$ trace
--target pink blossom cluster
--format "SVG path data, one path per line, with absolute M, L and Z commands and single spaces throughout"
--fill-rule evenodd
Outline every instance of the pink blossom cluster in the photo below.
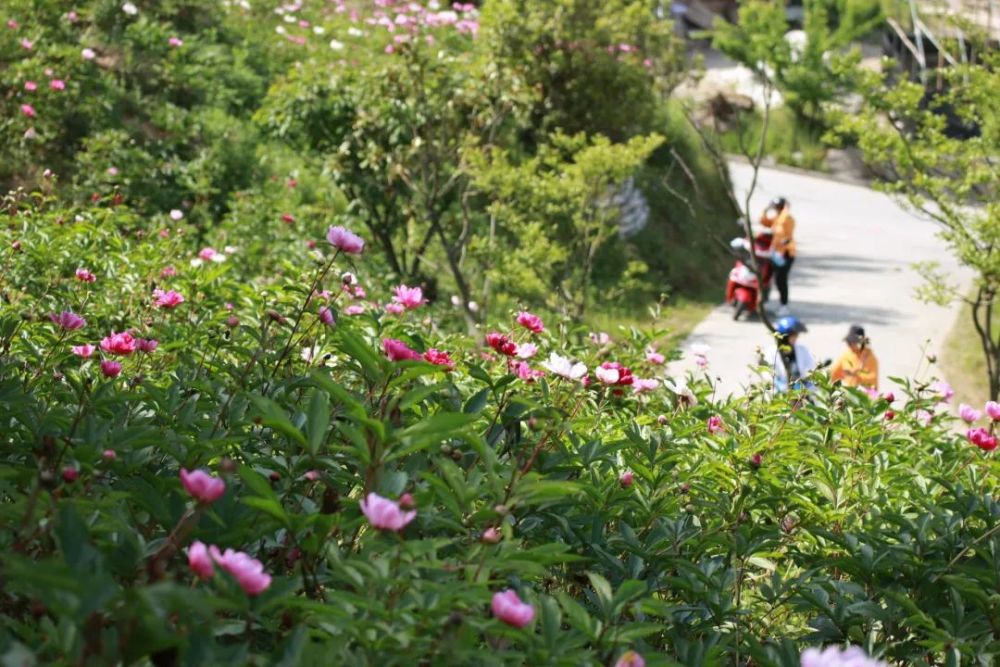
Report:
M 394 53 L 398 46 L 417 40 L 422 35 L 427 44 L 436 41 L 430 31 L 439 28 L 450 28 L 459 33 L 475 37 L 479 30 L 478 10 L 472 3 L 453 3 L 449 9 L 442 9 L 435 0 L 425 4 L 411 0 L 375 0 L 376 10 L 363 20 L 367 25 L 385 30 L 392 35 L 392 42 L 385 47 L 386 53 Z
M 227 549 L 222 553 L 216 545 L 206 545 L 199 541 L 195 541 L 186 549 L 190 569 L 199 577 L 203 579 L 211 578 L 215 573 L 215 565 L 228 572 L 248 595 L 255 596 L 266 590 L 272 582 L 271 576 L 264 571 L 263 563 L 243 552 Z
M 373 493 L 369 493 L 360 503 L 360 509 L 373 527 L 379 530 L 394 532 L 399 532 L 416 517 L 416 511 L 403 508 L 403 500 L 396 502 Z M 409 499 L 408 505 L 412 506 L 412 499 Z

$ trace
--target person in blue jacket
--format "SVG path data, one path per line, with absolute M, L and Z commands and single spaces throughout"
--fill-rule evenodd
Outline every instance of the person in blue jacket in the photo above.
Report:
M 793 316 L 783 316 L 775 324 L 775 344 L 769 347 L 763 354 L 763 363 L 771 368 L 773 373 L 775 391 L 785 392 L 790 388 L 812 387 L 811 383 L 802 381 L 816 368 L 815 359 L 806 346 L 798 342 L 799 335 L 807 331 L 805 324 Z

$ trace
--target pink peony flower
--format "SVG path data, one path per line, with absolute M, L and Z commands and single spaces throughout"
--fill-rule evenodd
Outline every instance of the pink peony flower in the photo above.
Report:
M 492 613 L 498 619 L 507 624 L 517 628 L 523 628 L 532 622 L 535 612 L 532 605 L 522 602 L 514 590 L 509 589 L 502 592 L 495 593 L 491 602 Z
M 79 475 L 79 471 L 72 465 L 68 465 L 63 468 L 62 472 L 62 476 L 63 480 L 67 483 L 73 483 L 78 479 Z
M 635 651 L 629 650 L 623 654 L 615 664 L 614 667 L 645 667 L 646 663 L 641 655 Z
M 620 386 L 628 386 L 633 384 L 634 379 L 631 370 L 617 362 L 605 362 L 595 369 L 595 375 L 605 384 Z
M 37 82 L 29 80 L 24 83 L 24 89 L 29 92 L 33 92 L 33 91 L 37 90 Z
M 423 358 L 430 363 L 442 367 L 448 372 L 452 371 L 455 367 L 455 363 L 450 357 L 448 353 L 432 348 L 423 354 Z
M 20 107 L 22 114 L 30 118 L 36 117 L 36 112 L 33 106 L 29 104 L 22 104 Z
M 417 351 L 413 350 L 400 340 L 388 338 L 383 340 L 383 349 L 388 358 L 392 361 L 421 360 L 422 356 Z
M 918 422 L 925 426 L 929 426 L 932 422 L 933 418 L 933 414 L 927 410 L 921 409 L 916 411 L 915 416 Z
M 423 297 L 422 290 L 419 286 L 411 288 L 405 285 L 399 285 L 394 290 L 393 301 L 398 304 L 409 310 L 415 309 L 427 302 Z
M 985 404 L 985 411 L 989 418 L 994 421 L 1000 421 L 1000 403 L 994 401 L 990 401 Z
M 650 363 L 657 365 L 661 365 L 665 363 L 665 356 L 651 348 L 646 350 L 646 360 Z
M 168 45 L 175 48 L 182 46 L 184 42 L 179 38 L 175 36 L 171 36 L 168 40 Z
M 223 479 L 213 476 L 205 470 L 195 470 L 190 472 L 182 468 L 180 472 L 180 478 L 185 489 L 190 495 L 201 503 L 208 504 L 217 500 L 224 494 L 226 485 Z
M 106 461 L 111 462 L 117 459 L 117 453 L 112 449 L 107 449 L 102 452 L 102 458 Z
M 935 381 L 929 388 L 931 392 L 939 395 L 941 402 L 948 403 L 954 395 L 954 391 L 950 385 L 944 381 Z
M 103 375 L 108 378 L 115 378 L 121 373 L 122 369 L 121 363 L 113 360 L 102 360 L 100 363 L 100 368 Z
M 494 527 L 490 527 L 483 531 L 480 538 L 482 542 L 489 544 L 496 544 L 500 541 L 502 536 L 499 530 Z
M 823 650 L 812 648 L 806 650 L 801 654 L 800 667 L 885 667 L 885 663 L 869 658 L 861 648 L 853 646 L 843 649 L 834 645 Z
M 538 316 L 526 311 L 522 311 L 518 313 L 516 320 L 518 324 L 534 333 L 539 333 L 545 330 L 542 320 Z
M 399 532 L 414 519 L 417 514 L 415 510 L 403 511 L 397 502 L 381 497 L 374 493 L 369 493 L 365 499 L 360 502 L 360 508 L 373 527 L 380 530 Z
M 315 470 L 309 470 L 304 474 L 304 478 L 308 481 L 312 482 L 317 481 L 320 477 L 320 473 Z
M 515 355 L 520 359 L 528 359 L 534 357 L 538 349 L 536 345 L 532 343 L 524 343 L 517 345 Z
M 28 50 L 32 50 L 34 45 L 32 41 L 26 38 L 22 38 L 20 41 L 20 45 L 23 49 Z
M 720 416 L 714 415 L 707 420 L 707 428 L 710 434 L 714 434 L 722 432 L 725 430 L 725 427 Z
M 319 309 L 318 314 L 319 319 L 324 325 L 328 326 L 332 326 L 335 322 L 333 313 L 331 309 L 325 306 L 321 306 Z
M 183 211 L 179 209 L 172 209 L 168 214 L 171 220 L 175 221 L 179 221 L 183 219 L 184 215 Z
M 187 548 L 186 552 L 190 569 L 200 578 L 205 579 L 211 578 L 214 574 L 214 569 L 213 562 L 206 545 L 199 541 L 195 541 Z
M 510 372 L 525 382 L 532 383 L 537 379 L 544 376 L 544 372 L 539 370 L 532 369 L 525 361 L 512 361 L 509 366 Z
M 982 416 L 982 412 L 973 408 L 965 403 L 959 405 L 959 415 L 961 419 L 967 423 L 971 424 L 979 420 Z
M 633 392 L 636 394 L 642 394 L 652 392 L 659 388 L 660 384 L 658 380 L 654 379 L 649 379 L 635 378 L 633 382 Z
M 63 329 L 68 331 L 80 329 L 86 325 L 85 319 L 70 311 L 64 311 L 57 315 L 53 313 L 49 316 L 51 321 Z
M 168 265 L 161 270 L 160 275 L 162 279 L 166 279 L 177 275 L 177 272 L 174 266 Z
M 84 48 L 81 52 L 81 56 L 86 60 L 91 60 L 95 58 L 96 54 L 94 50 L 89 48 Z
M 343 313 L 349 316 L 355 316 L 364 313 L 365 309 L 364 305 L 358 304 L 354 304 L 344 308 Z
M 137 346 L 140 351 L 146 353 L 151 353 L 157 349 L 158 345 L 158 341 L 154 339 L 137 339 Z
M 966 434 L 967 439 L 983 451 L 993 451 L 997 446 L 997 440 L 986 428 L 978 427 L 980 428 L 969 429 Z
M 227 549 L 224 553 L 220 553 L 217 547 L 213 545 L 209 547 L 209 552 L 215 562 L 223 569 L 234 577 L 246 594 L 253 596 L 258 595 L 269 587 L 272 580 L 271 576 L 264 572 L 262 563 L 245 553 Z
M 400 304 L 394 302 L 386 304 L 384 308 L 387 313 L 394 315 L 398 315 L 404 312 L 405 308 Z
M 498 332 L 492 332 L 487 334 L 485 340 L 488 346 L 492 348 L 498 352 L 507 356 L 513 356 L 517 350 L 517 345 L 508 337 Z
M 92 272 L 87 269 L 83 268 L 78 268 L 75 272 L 75 276 L 76 280 L 83 282 L 91 283 L 96 281 L 96 276 Z
M 620 475 L 619 481 L 622 487 L 627 488 L 633 485 L 634 479 L 634 473 L 630 470 L 626 470 Z
M 127 356 L 133 353 L 136 348 L 136 342 L 132 335 L 127 332 L 117 333 L 112 330 L 111 334 L 103 339 L 100 344 L 101 349 L 109 353 Z
M 220 253 L 211 247 L 205 247 L 200 250 L 198 254 L 199 258 L 205 261 L 215 261 L 215 259 Z
M 52 90 L 61 91 L 65 89 L 65 81 L 58 79 L 52 79 L 49 84 L 49 85 Z
M 93 354 L 96 349 L 95 345 L 89 344 L 85 344 L 78 346 L 72 346 L 71 349 L 72 353 L 77 356 L 83 358 L 89 358 Z
M 172 309 L 185 301 L 184 296 L 173 290 L 169 290 L 165 291 L 160 289 L 153 290 L 154 304 L 158 308 Z
M 360 237 L 341 226 L 331 226 L 328 231 L 326 236 L 327 240 L 331 245 L 348 254 L 360 254 L 364 248 L 364 241 Z

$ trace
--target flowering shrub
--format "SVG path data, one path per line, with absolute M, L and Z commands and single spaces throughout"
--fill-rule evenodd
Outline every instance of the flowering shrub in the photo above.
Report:
M 315 248 L 290 244 L 230 261 L 194 263 L 203 241 L 186 235 L 138 234 L 128 206 L 67 209 L 10 198 L 0 243 L 0 449 L 3 459 L 0 547 L 0 656 L 20 664 L 476 664 L 656 665 L 721 663 L 775 665 L 815 664 L 866 664 L 859 651 L 828 649 L 857 643 L 873 661 L 944 664 L 987 660 L 994 653 L 1000 610 L 989 592 L 1000 587 L 995 465 L 984 439 L 993 437 L 995 405 L 974 444 L 955 432 L 937 389 L 920 385 L 887 397 L 821 385 L 817 392 L 715 402 L 705 380 L 668 378 L 648 336 L 636 331 L 594 336 L 546 313 L 511 312 L 481 337 L 451 334 L 442 310 L 423 305 L 394 315 L 374 307 L 343 317 L 359 299 L 422 301 L 422 296 L 372 277 L 364 250 L 343 232 L 314 231 Z

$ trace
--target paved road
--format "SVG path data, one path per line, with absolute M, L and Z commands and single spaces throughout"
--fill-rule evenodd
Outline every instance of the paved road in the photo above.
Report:
M 888 376 L 913 377 L 920 365 L 924 377 L 928 371 L 923 349 L 937 354 L 957 315 L 957 307 L 944 308 L 919 302 L 914 295 L 922 280 L 911 267 L 912 262 L 934 260 L 956 280 L 968 284 L 969 274 L 961 270 L 937 237 L 937 225 L 903 210 L 886 196 L 863 187 L 776 169 L 762 169 L 752 201 L 752 211 L 758 214 L 775 195 L 789 198 L 796 221 L 798 255 L 790 277 L 790 309 L 810 327 L 801 339 L 818 359 L 836 358 L 844 347 L 842 340 L 851 322 L 864 325 L 880 362 L 882 386 L 889 386 Z M 732 308 L 720 306 L 698 325 L 684 345 L 685 358 L 671 365 L 672 374 L 696 368 L 689 350 L 692 344 L 703 343 L 711 346 L 709 373 L 718 380 L 718 396 L 739 393 L 754 377 L 749 365 L 755 360 L 755 349 L 769 344 L 768 332 L 759 321 L 732 322 Z M 734 162 L 729 164 L 736 192 L 742 201 L 750 182 L 750 165 Z M 771 303 L 777 306 L 777 292 L 772 288 Z

